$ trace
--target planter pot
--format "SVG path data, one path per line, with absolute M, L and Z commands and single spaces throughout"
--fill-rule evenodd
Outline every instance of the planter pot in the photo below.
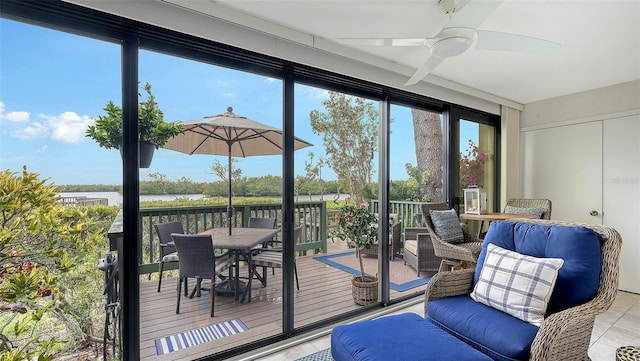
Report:
M 155 148 L 155 144 L 150 142 L 144 141 L 140 141 L 139 146 L 140 168 L 149 168 L 152 160 Z M 122 149 L 120 146 L 119 150 L 122 158 L 123 154 Z
M 371 276 L 364 276 L 364 282 L 362 282 L 360 276 L 354 276 L 351 281 L 352 285 L 352 296 L 356 304 L 365 306 L 371 304 L 378 302 L 378 281 L 377 277 Z

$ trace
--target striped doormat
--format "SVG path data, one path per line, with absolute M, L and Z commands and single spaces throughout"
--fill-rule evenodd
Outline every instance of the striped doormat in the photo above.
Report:
M 227 321 L 180 333 L 173 335 L 160 338 L 155 340 L 157 355 L 161 355 L 215 340 L 228 336 L 240 333 L 248 330 L 248 327 L 239 319 Z

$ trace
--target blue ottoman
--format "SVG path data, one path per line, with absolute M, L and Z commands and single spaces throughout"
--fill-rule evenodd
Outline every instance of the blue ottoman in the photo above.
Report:
M 336 326 L 331 334 L 331 355 L 337 361 L 358 360 L 405 361 L 421 360 L 454 361 L 493 361 L 490 357 L 473 348 L 415 313 L 405 313 L 351 324 Z

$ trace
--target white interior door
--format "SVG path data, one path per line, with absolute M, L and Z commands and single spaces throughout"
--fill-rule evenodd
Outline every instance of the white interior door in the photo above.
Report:
M 602 122 L 593 122 L 528 131 L 521 133 L 522 159 L 522 189 L 524 198 L 549 198 L 552 202 L 551 219 L 591 223 L 601 223 L 602 205 Z
M 637 258 L 640 254 L 640 115 L 605 120 L 603 133 L 604 145 L 603 152 L 604 156 L 603 165 L 604 180 L 603 189 L 603 223 L 616 229 L 622 235 L 622 250 L 620 260 L 620 278 L 619 289 L 640 294 L 640 263 Z

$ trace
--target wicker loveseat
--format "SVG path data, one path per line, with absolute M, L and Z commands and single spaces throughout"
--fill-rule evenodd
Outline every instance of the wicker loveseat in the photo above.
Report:
M 425 311 L 426 319 L 461 340 L 497 360 L 588 360 L 588 348 L 596 315 L 606 311 L 614 301 L 617 292 L 619 255 L 621 247 L 621 236 L 613 229 L 605 226 L 580 224 L 559 221 L 519 219 L 492 223 L 485 239 L 476 269 L 468 269 L 439 273 L 432 278 L 425 291 Z M 535 257 L 551 257 L 562 258 L 564 263 L 557 273 L 557 280 L 549 301 L 544 320 L 537 326 L 471 299 L 470 294 L 478 281 L 490 244 Z
M 433 276 L 425 291 L 425 319 L 411 312 L 337 326 L 333 329 L 331 339 L 331 354 L 336 361 L 371 360 L 429 360 L 502 361 L 529 360 L 544 361 L 589 360 L 587 352 L 596 315 L 606 311 L 612 304 L 617 293 L 619 256 L 621 247 L 621 236 L 612 228 L 597 225 L 575 224 L 560 221 L 520 219 L 512 221 L 493 222 L 483 243 L 476 269 L 466 269 L 439 273 Z M 488 305 L 483 296 L 491 296 Z M 498 309 L 507 306 L 504 312 Z

